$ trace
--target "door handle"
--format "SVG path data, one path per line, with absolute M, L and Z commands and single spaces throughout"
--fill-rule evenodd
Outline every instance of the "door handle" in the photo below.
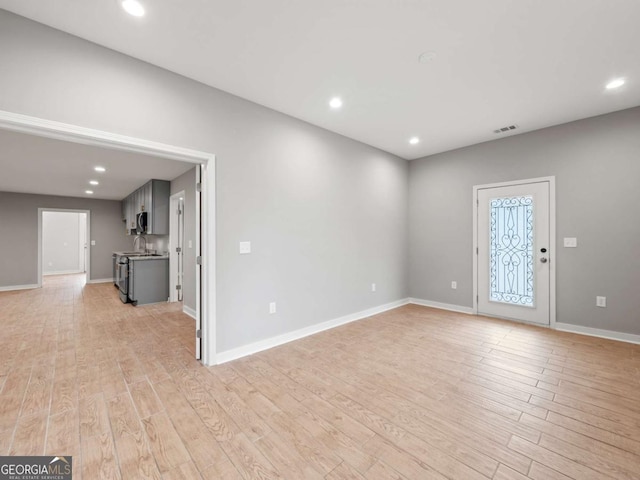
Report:
M 548 259 L 546 257 L 542 257 L 541 259 L 540 257 L 540 262 L 543 263 L 547 263 Z

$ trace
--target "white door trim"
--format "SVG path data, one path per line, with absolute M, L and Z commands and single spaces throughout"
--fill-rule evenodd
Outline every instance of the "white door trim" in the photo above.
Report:
M 206 262 L 209 260 L 208 249 L 211 248 L 211 257 L 215 257 L 215 233 L 209 244 L 206 239 L 206 221 L 209 202 L 215 202 L 214 194 L 209 194 L 208 182 L 215 178 L 215 164 L 201 164 L 196 170 L 195 191 L 196 239 L 196 258 L 206 259 L 204 263 L 196 261 L 196 296 L 195 315 L 196 331 L 202 331 L 200 339 L 195 341 L 196 358 L 203 358 L 207 351 L 207 344 L 213 353 L 205 364 L 212 365 L 218 363 L 215 347 L 215 338 L 212 336 L 207 339 L 207 335 L 214 335 L 210 328 L 207 330 L 202 319 L 215 318 L 216 295 L 215 284 L 216 274 L 215 270 L 207 272 Z M 215 215 L 215 208 L 212 208 L 210 215 Z M 214 309 L 210 312 L 210 306 Z
M 556 329 L 556 264 L 557 260 L 556 241 L 556 197 L 555 176 L 543 177 L 473 186 L 472 210 L 473 232 L 473 248 L 472 253 L 473 263 L 473 314 L 478 314 L 478 230 L 478 206 L 477 202 L 478 194 L 478 190 L 483 189 L 547 182 L 549 183 L 549 232 L 550 268 L 549 272 L 550 308 L 549 328 Z
M 203 195 L 201 224 L 203 267 L 202 323 L 203 363 L 207 365 L 215 365 L 216 353 L 216 300 L 215 293 L 216 285 L 215 266 L 216 239 L 215 230 L 215 206 L 216 196 L 213 190 L 216 184 L 215 154 L 194 150 L 181 147 L 74 125 L 0 110 L 0 129 L 25 133 L 77 143 L 155 156 L 202 165 L 202 187 Z M 211 189 L 210 194 L 206 189 Z
M 86 222 L 86 241 L 87 245 L 86 256 L 86 280 L 88 284 L 91 277 L 90 252 L 91 244 L 90 240 L 91 236 L 91 230 L 90 226 L 91 222 L 91 211 L 82 209 L 71 209 L 49 208 L 38 208 L 38 241 L 37 264 L 38 271 L 37 284 L 38 288 L 42 288 L 43 278 L 43 212 L 57 212 L 80 213 L 84 213 L 87 215 Z
M 79 242 L 80 246 L 79 259 L 79 264 L 81 272 L 86 273 L 87 277 L 87 282 L 89 279 L 89 275 L 87 262 L 89 251 L 90 242 L 89 235 L 88 220 L 89 216 L 87 213 L 84 218 L 84 231 L 80 228 L 80 235 Z M 82 217 L 80 213 L 78 216 L 79 223 L 82 224 Z M 83 238 L 85 242 L 80 242 Z
M 185 199 L 185 191 L 183 190 L 170 196 L 170 225 L 169 229 L 170 235 L 169 241 L 170 283 L 170 290 L 169 301 L 174 302 L 178 301 L 178 296 L 177 291 L 174 287 L 178 266 L 176 251 L 176 247 L 178 243 L 175 237 L 179 237 L 179 225 L 177 225 L 176 216 L 175 217 L 176 206 L 179 205 L 180 198 Z

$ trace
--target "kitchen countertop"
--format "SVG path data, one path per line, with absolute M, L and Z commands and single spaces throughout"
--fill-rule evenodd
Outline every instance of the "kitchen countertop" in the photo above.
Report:
M 128 255 L 129 260 L 132 261 L 139 261 L 160 260 L 164 260 L 169 259 L 169 255 L 142 255 L 138 256 L 132 255 Z
M 112 253 L 118 256 L 124 256 L 129 257 L 130 260 L 136 260 L 134 261 L 142 260 L 165 259 L 169 258 L 169 254 L 155 255 L 145 255 L 138 252 L 127 252 L 117 251 Z

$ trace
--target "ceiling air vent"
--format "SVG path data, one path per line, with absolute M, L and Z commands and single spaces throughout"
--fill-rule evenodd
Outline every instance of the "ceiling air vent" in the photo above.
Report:
M 504 127 L 494 130 L 494 133 L 499 134 L 500 134 L 512 131 L 518 128 L 518 126 L 516 125 L 512 125 Z

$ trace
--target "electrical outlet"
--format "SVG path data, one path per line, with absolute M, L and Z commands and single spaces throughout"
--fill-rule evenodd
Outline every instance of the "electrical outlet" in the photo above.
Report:
M 596 306 L 605 308 L 606 306 L 606 297 L 602 296 L 597 296 L 596 299 Z
M 192 240 L 188 240 L 188 247 L 189 249 L 193 248 Z
M 453 289 L 457 289 L 457 283 L 456 281 L 452 281 L 451 284 L 451 288 Z
M 376 292 L 376 285 L 377 284 L 373 283 L 371 285 L 371 290 L 372 292 Z
M 269 305 L 269 313 L 271 314 L 275 314 L 276 312 L 276 302 L 271 302 Z
M 239 242 L 239 253 L 242 254 L 250 254 L 251 252 L 251 242 L 247 241 L 243 241 Z

